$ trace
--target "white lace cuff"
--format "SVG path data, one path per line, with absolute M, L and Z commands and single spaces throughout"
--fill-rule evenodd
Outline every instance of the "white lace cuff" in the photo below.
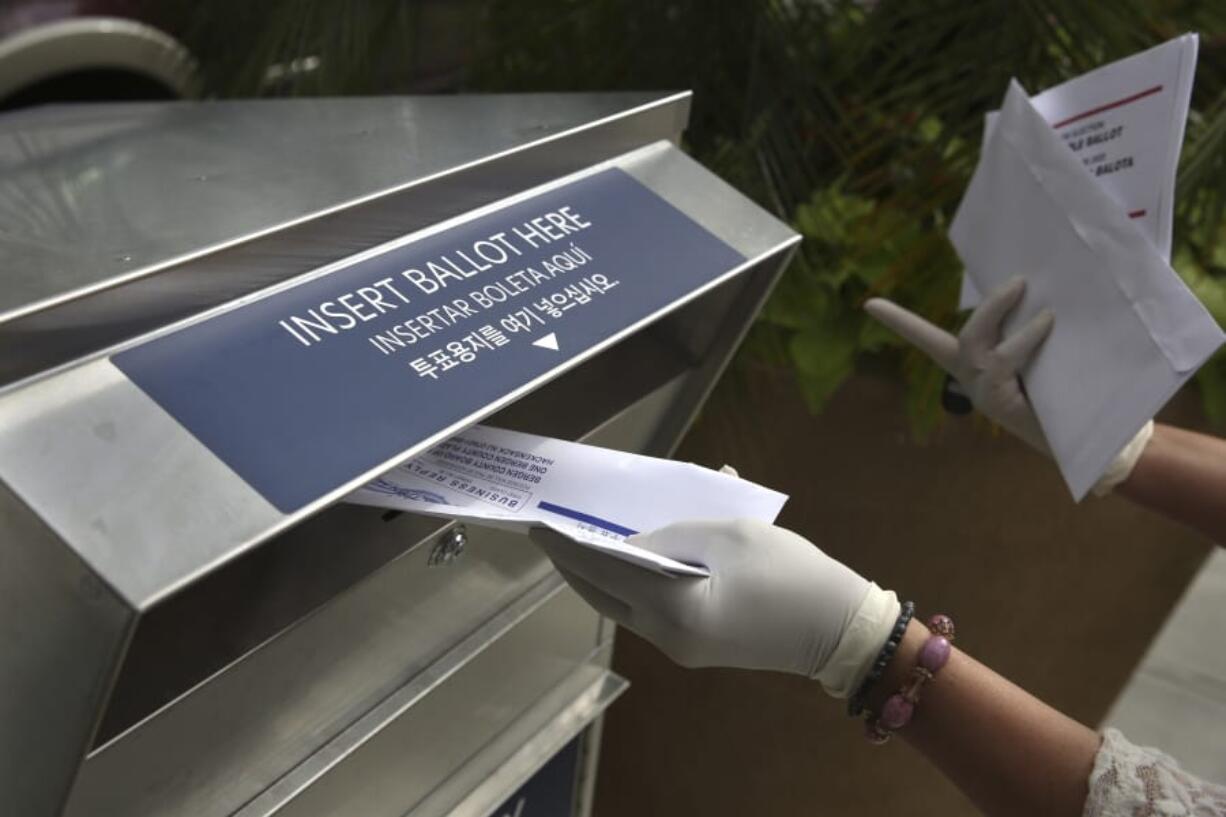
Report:
M 1083 813 L 1085 817 L 1219 817 L 1226 814 L 1226 787 L 1201 780 L 1182 770 L 1174 759 L 1155 749 L 1139 747 L 1132 744 L 1117 730 L 1107 729 L 1089 779 L 1089 792 Z

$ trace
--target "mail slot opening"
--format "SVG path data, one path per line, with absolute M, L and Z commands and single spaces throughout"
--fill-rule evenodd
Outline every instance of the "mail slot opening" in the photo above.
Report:
M 445 522 L 411 514 L 389 514 L 379 510 L 341 504 L 329 508 L 258 547 L 155 606 L 139 622 L 94 743 L 95 750 L 269 640 L 345 590 L 418 545 L 430 542 L 445 526 Z M 492 425 L 571 440 L 581 440 L 603 425 L 616 425 L 622 413 L 665 389 L 678 390 L 710 354 L 724 324 L 736 309 L 745 307 L 743 293 L 773 271 L 767 264 L 742 277 L 733 279 L 611 347 L 487 419 Z M 638 435 L 651 434 L 664 421 L 665 402 L 632 419 Z
M 56 624 L 0 667 L 0 688 L 23 704 L 0 743 L 0 783 L 14 810 L 33 815 L 445 813 L 507 756 L 519 757 L 528 737 L 547 733 L 556 748 L 572 735 L 576 704 L 593 716 L 619 685 L 608 668 L 612 630 L 572 592 L 522 532 L 469 523 L 464 539 L 440 519 L 339 502 L 344 490 L 476 423 L 640 453 L 668 455 L 713 385 L 800 237 L 679 150 L 689 93 L 179 103 L 38 109 L 0 122 L 0 141 L 39 148 L 13 179 L 47 239 L 7 246 L 6 267 L 23 284 L 0 292 L 0 561 L 21 569 L 0 572 L 0 597 L 14 617 Z M 478 794 L 490 797 L 522 781 L 507 779 Z

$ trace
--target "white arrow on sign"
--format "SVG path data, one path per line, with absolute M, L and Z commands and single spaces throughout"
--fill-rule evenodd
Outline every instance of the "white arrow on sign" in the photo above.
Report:
M 549 334 L 538 339 L 532 342 L 533 346 L 549 349 L 555 351 L 559 351 L 558 341 L 555 333 L 549 333 Z

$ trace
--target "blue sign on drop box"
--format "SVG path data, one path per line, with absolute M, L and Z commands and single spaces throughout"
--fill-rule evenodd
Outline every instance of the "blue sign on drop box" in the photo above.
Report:
M 741 267 L 747 259 L 622 170 L 608 169 L 406 244 L 393 246 L 323 275 L 116 354 L 111 359 L 122 372 L 280 511 L 291 513 L 456 424 L 475 419 L 507 395 L 562 368 L 625 330 L 674 306 Z

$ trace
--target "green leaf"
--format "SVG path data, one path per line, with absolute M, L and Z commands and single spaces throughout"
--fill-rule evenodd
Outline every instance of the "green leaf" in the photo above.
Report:
M 856 347 L 855 338 L 828 325 L 813 327 L 797 334 L 791 339 L 790 350 L 802 392 L 812 411 L 819 412 L 833 393 L 853 371 Z
M 869 352 L 876 352 L 888 347 L 893 348 L 905 348 L 909 345 L 900 336 L 878 321 L 866 316 L 861 325 L 857 340 L 857 344 L 860 349 Z
M 825 320 L 839 308 L 838 302 L 832 302 L 834 295 L 813 272 L 804 261 L 803 257 L 798 255 L 791 268 L 783 277 L 764 309 L 759 320 L 787 329 L 801 331 Z
M 914 436 L 921 441 L 926 441 L 940 424 L 943 414 L 940 404 L 940 397 L 945 381 L 945 372 L 921 354 L 912 354 L 905 370 L 905 377 L 908 387 L 906 403 L 907 416 Z
M 1219 353 L 1206 364 L 1197 374 L 1196 381 L 1201 391 L 1204 410 L 1212 427 L 1220 431 L 1226 429 L 1226 354 Z
M 873 211 L 875 202 L 858 196 L 843 194 L 840 181 L 827 186 L 814 192 L 809 201 L 797 207 L 795 218 L 796 227 L 806 237 L 833 247 L 839 247 L 846 244 L 857 222 Z
M 1185 282 L 1219 324 L 1226 326 L 1226 279 L 1214 277 L 1205 270 L 1197 260 L 1191 247 L 1185 247 L 1177 251 L 1173 265 Z

